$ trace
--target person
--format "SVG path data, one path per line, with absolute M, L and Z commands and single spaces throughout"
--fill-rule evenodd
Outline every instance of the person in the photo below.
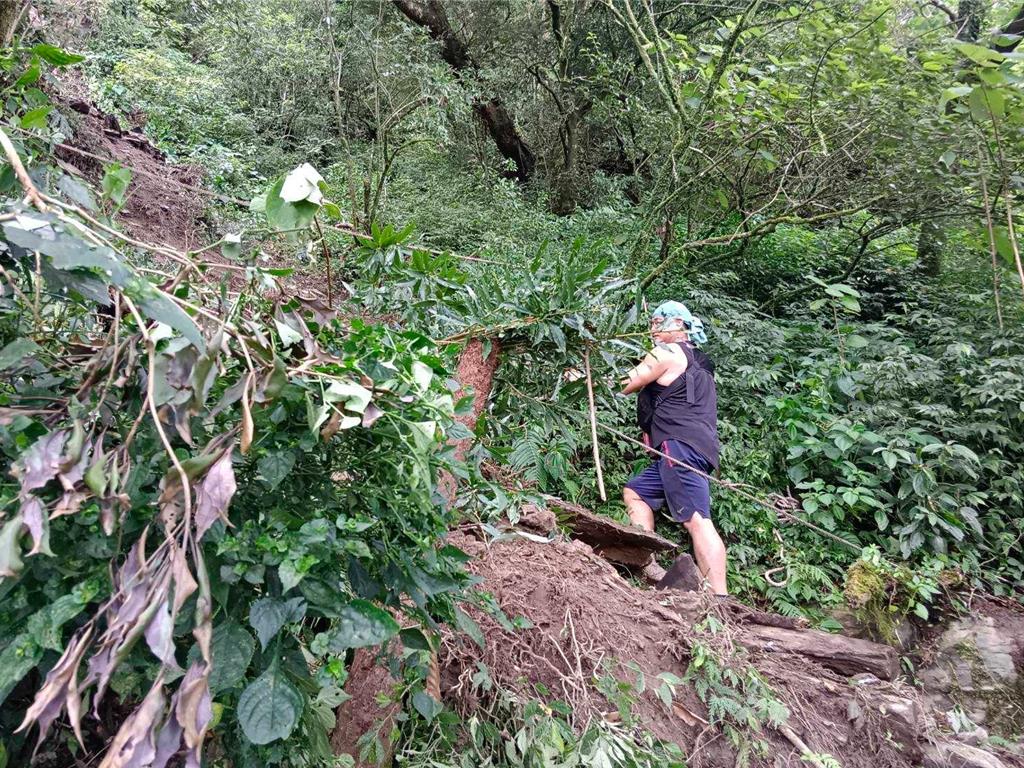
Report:
M 638 393 L 638 421 L 648 445 L 682 463 L 659 456 L 643 471 L 628 481 L 622 494 L 631 522 L 649 531 L 654 530 L 654 511 L 666 504 L 673 519 L 683 524 L 691 538 L 697 564 L 715 594 L 727 595 L 725 546 L 711 519 L 709 475 L 718 467 L 717 400 L 713 361 L 693 345 L 707 341 L 703 323 L 680 302 L 668 301 L 654 309 L 650 325 L 654 347 L 641 363 L 630 371 L 624 382 L 623 394 Z M 644 573 L 656 579 L 660 569 L 654 561 Z

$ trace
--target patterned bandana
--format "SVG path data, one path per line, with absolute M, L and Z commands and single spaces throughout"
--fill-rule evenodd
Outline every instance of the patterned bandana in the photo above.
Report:
M 696 346 L 707 342 L 707 337 L 701 319 L 694 316 L 682 302 L 672 301 L 667 301 L 658 306 L 652 314 L 651 325 L 655 330 L 663 332 L 670 332 L 684 329 L 688 332 L 689 338 Z

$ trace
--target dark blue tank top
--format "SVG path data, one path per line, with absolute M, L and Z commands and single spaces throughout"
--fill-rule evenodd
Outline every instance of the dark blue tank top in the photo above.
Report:
M 666 440 L 674 439 L 685 443 L 705 457 L 711 465 L 717 468 L 719 460 L 719 443 L 717 431 L 717 395 L 713 372 L 714 363 L 700 351 L 681 344 L 688 361 L 687 370 L 669 385 L 649 384 L 639 393 L 637 414 L 639 426 L 650 435 L 652 446 L 658 447 Z

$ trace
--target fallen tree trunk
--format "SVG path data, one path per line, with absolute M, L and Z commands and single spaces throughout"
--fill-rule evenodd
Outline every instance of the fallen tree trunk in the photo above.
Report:
M 655 553 L 672 551 L 677 548 L 676 544 L 656 534 L 635 526 L 622 525 L 606 517 L 598 515 L 580 506 L 549 496 L 544 496 L 546 503 L 565 515 L 572 537 L 589 545 L 599 554 L 611 562 L 630 567 L 644 567 Z
M 747 626 L 747 636 L 740 641 L 747 647 L 768 653 L 791 654 L 808 658 L 827 668 L 844 675 L 850 676 L 865 672 L 885 681 L 895 680 L 899 673 L 899 662 L 895 650 L 889 646 L 868 641 L 809 629 L 794 630 L 773 626 Z

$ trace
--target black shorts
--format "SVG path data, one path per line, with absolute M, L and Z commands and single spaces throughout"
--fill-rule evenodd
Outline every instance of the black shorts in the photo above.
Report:
M 627 482 L 626 487 L 632 489 L 653 510 L 658 510 L 667 502 L 669 511 L 673 519 L 681 523 L 688 522 L 695 512 L 710 520 L 710 484 L 708 478 L 676 462 L 661 457 Z M 662 452 L 691 466 L 709 476 L 714 469 L 704 456 L 687 444 L 676 440 L 667 440 L 659 448 Z

